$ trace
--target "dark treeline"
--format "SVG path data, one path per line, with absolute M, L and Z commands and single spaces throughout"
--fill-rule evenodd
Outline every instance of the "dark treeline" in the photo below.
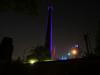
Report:
M 11 62 L 12 58 L 13 48 L 14 50 L 13 43 L 13 39 L 9 37 L 4 37 L 0 44 L 0 63 L 4 63 Z

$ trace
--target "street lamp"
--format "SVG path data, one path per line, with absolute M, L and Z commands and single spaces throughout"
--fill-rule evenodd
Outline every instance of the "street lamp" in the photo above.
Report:
M 77 55 L 78 53 L 76 49 L 74 49 L 71 51 L 72 55 Z
M 79 54 L 79 52 L 77 48 L 72 48 L 71 53 L 71 54 L 73 58 L 77 58 L 77 57 Z

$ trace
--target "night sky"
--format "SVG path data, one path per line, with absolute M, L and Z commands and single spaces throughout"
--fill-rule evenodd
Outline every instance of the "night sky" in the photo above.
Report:
M 99 3 L 95 1 L 90 1 L 86 0 L 82 1 L 74 0 L 55 0 L 53 3 L 52 1 L 54 9 L 53 10 L 53 47 L 56 47 L 57 51 L 58 49 L 58 53 L 59 55 L 63 54 L 61 52 L 64 47 L 67 51 L 68 50 L 73 46 L 78 43 L 84 52 L 85 48 L 83 37 L 83 34 L 88 32 L 90 36 L 92 44 L 92 48 L 96 47 L 95 46 L 95 40 L 97 28 L 99 16 L 100 15 L 99 12 L 100 12 L 99 7 Z M 37 4 L 38 6 L 38 15 L 37 15 L 33 17 L 29 15 L 21 14 L 16 13 L 12 11 L 6 12 L 0 12 L 0 39 L 1 41 L 2 37 L 7 36 L 12 37 L 14 41 L 14 49 L 13 58 L 15 58 L 19 56 L 22 56 L 23 54 L 24 49 L 30 49 L 31 47 L 35 47 L 38 45 L 43 45 L 45 40 L 46 28 L 47 26 L 48 12 L 47 8 L 48 4 L 47 0 L 39 0 Z

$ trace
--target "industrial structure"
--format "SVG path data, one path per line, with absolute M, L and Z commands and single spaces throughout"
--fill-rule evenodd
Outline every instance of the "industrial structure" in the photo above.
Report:
M 46 36 L 45 43 L 45 47 L 50 51 L 50 55 L 51 59 L 56 59 L 56 51 L 54 47 L 53 49 L 52 41 L 53 43 L 52 37 L 53 39 L 52 33 L 53 35 L 53 17 L 52 10 L 53 12 L 53 7 L 54 6 L 50 5 L 48 7 L 48 23 Z

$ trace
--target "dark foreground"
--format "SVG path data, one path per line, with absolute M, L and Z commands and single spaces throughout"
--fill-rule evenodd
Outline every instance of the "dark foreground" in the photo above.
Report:
M 90 74 L 96 75 L 100 75 L 100 59 L 98 58 L 91 58 L 93 59 L 89 58 L 84 58 L 80 59 L 76 59 L 61 61 L 57 61 L 43 62 L 39 62 L 33 65 L 25 64 L 18 63 L 16 62 L 12 63 L 0 64 L 0 75 L 92 75 Z

